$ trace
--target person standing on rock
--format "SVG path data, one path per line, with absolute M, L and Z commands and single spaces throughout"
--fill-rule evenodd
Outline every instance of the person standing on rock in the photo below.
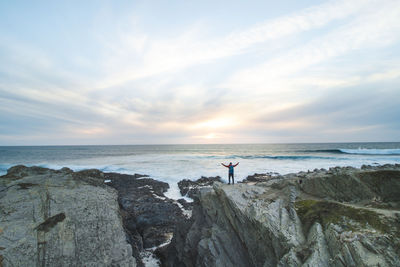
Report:
M 232 178 L 232 184 L 234 184 L 234 167 L 235 167 L 240 163 L 238 162 L 234 165 L 233 166 L 232 162 L 230 162 L 229 165 L 226 165 L 222 163 L 220 164 L 223 165 L 225 167 L 229 168 L 229 172 L 228 176 L 229 182 L 228 184 L 230 184 L 231 176 Z

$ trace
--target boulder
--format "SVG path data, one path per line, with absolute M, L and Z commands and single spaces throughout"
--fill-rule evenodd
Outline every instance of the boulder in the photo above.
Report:
M 90 181 L 95 178 L 91 174 L 81 173 L 77 175 L 68 169 L 58 171 L 37 167 L 16 166 L 10 169 L 5 176 L 0 177 L 0 181 L 2 193 L 0 197 L 0 265 L 5 266 L 136 266 L 136 261 L 132 254 L 132 248 L 127 242 L 119 210 L 116 190 L 110 187 L 93 185 Z
M 212 177 L 205 177 L 203 176 L 197 180 L 194 181 L 186 179 L 179 181 L 178 184 L 179 189 L 182 196 L 186 196 L 191 198 L 195 198 L 198 193 L 200 188 L 209 187 L 211 187 L 214 183 L 215 182 L 222 182 L 221 178 L 220 176 Z

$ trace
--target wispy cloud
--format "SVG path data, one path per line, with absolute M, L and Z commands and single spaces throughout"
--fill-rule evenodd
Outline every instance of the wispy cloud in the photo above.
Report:
M 342 1 L 328 2 L 314 7 L 308 8 L 293 14 L 264 22 L 242 31 L 230 33 L 225 36 L 208 40 L 204 34 L 207 30 L 196 24 L 191 28 L 180 35 L 169 39 L 159 39 L 148 34 L 137 32 L 120 32 L 116 39 L 112 36 L 113 40 L 107 41 L 114 51 L 106 63 L 109 68 L 122 70 L 109 76 L 106 80 L 102 80 L 99 86 L 100 88 L 116 86 L 134 80 L 166 72 L 170 73 L 198 64 L 204 64 L 215 60 L 233 56 L 244 53 L 248 53 L 252 46 L 276 40 L 286 36 L 290 36 L 321 27 L 334 21 L 344 19 L 362 10 L 370 4 L 376 1 Z
M 271 92 L 274 97 L 280 94 L 286 87 L 280 85 L 285 83 L 286 77 L 290 76 L 306 69 L 311 66 L 325 61 L 338 56 L 342 56 L 349 52 L 361 49 L 376 48 L 380 48 L 397 42 L 400 38 L 400 24 L 398 23 L 400 15 L 400 3 L 394 1 L 390 3 L 377 8 L 376 4 L 369 7 L 369 9 L 349 22 L 338 28 L 315 38 L 297 48 L 285 52 L 285 54 L 279 56 L 260 65 L 235 73 L 225 87 L 251 88 L 253 90 L 259 89 L 264 92 Z M 271 88 L 278 88 L 275 90 L 269 88 Z
M 239 142 L 292 141 L 314 140 L 312 135 L 327 135 L 326 139 L 338 140 L 337 129 L 343 129 L 341 138 L 374 135 L 383 138 L 377 129 L 392 139 L 399 123 L 391 119 L 391 110 L 380 106 L 384 102 L 395 111 L 399 103 L 396 92 L 400 74 L 400 55 L 393 47 L 398 47 L 400 39 L 400 3 L 396 1 L 355 0 L 351 1 L 329 1 L 255 24 L 232 32 L 212 32 L 210 24 L 194 21 L 171 34 L 160 35 L 143 27 L 136 13 L 129 17 L 107 16 L 109 9 L 103 9 L 94 23 L 100 28 L 93 28 L 88 39 L 93 43 L 81 44 L 87 48 L 93 47 L 93 57 L 80 50 L 60 55 L 10 36 L 2 35 L 0 45 L 0 121 L 3 134 L 0 138 L 0 143 L 22 143 L 24 138 L 38 142 L 67 140 L 71 143 L 108 143 L 207 142 Z M 354 106 L 351 102 L 363 92 L 375 101 L 365 98 Z M 346 99 L 335 97 L 338 93 L 346 95 Z M 379 123 L 379 114 L 388 118 Z M 41 140 L 40 129 L 45 133 Z M 24 124 L 25 119 L 34 123 Z M 208 20 L 205 13 L 202 22 Z M 367 114 L 378 113 L 368 118 Z M 389 96 L 381 99 L 380 94 Z

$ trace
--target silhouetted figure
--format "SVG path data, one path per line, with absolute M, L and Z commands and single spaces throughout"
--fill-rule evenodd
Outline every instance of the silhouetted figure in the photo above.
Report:
M 223 165 L 225 167 L 229 168 L 229 172 L 228 176 L 229 182 L 228 184 L 230 184 L 230 180 L 232 176 L 232 184 L 234 184 L 234 167 L 236 167 L 239 163 L 239 162 L 234 165 L 233 166 L 232 162 L 230 162 L 229 165 L 226 165 L 222 163 L 220 164 Z

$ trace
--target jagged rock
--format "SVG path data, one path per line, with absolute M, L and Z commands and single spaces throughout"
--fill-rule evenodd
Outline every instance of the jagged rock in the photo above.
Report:
M 192 211 L 193 207 L 193 202 L 189 202 L 182 198 L 180 199 L 178 199 L 177 202 L 182 205 L 182 206 L 185 210 Z
M 393 206 L 398 209 L 400 208 L 400 194 L 398 193 L 400 189 L 400 168 L 390 165 L 385 168 L 379 167 L 374 167 L 364 168 L 363 170 L 352 168 L 336 168 L 334 173 L 332 174 L 323 173 L 317 176 L 311 175 L 304 180 L 300 188 L 305 192 L 321 198 L 326 198 L 337 201 L 348 202 L 372 201 L 378 199 Z
M 198 193 L 200 188 L 209 187 L 211 187 L 214 183 L 215 182 L 222 182 L 220 175 L 215 177 L 202 177 L 199 179 L 195 181 L 185 179 L 178 182 L 178 186 L 180 190 L 181 195 L 183 196 L 187 196 L 191 198 L 195 198 Z
M 303 266 L 311 267 L 315 266 L 326 267 L 330 267 L 330 259 L 331 257 L 329 253 L 325 238 L 322 227 L 317 221 L 311 228 L 308 234 L 307 245 L 311 249 L 311 254 L 304 263 Z
M 131 246 L 127 243 L 120 216 L 116 190 L 105 186 L 93 186 L 91 182 L 95 180 L 99 173 L 93 172 L 86 172 L 74 173 L 70 170 L 65 168 L 58 171 L 37 167 L 16 166 L 9 169 L 5 176 L 0 177 L 1 190 L 0 201 L 0 266 L 136 266 L 136 261 L 132 254 Z
M 133 249 L 133 254 L 138 262 L 138 266 L 143 266 L 141 259 L 141 253 L 146 249 L 156 247 L 170 241 L 177 224 L 187 220 L 177 201 L 165 197 L 164 193 L 169 189 L 169 184 L 149 178 L 145 175 L 130 175 L 114 173 L 105 173 L 103 178 L 112 181 L 107 184 L 118 190 L 118 199 L 121 209 L 124 225 Z
M 279 175 L 280 174 L 273 172 L 269 172 L 271 173 L 261 173 L 263 174 L 255 173 L 254 175 L 250 175 L 245 178 L 242 182 L 243 183 L 247 183 L 262 182 L 266 182 L 273 179 L 279 179 L 283 177 Z
M 163 193 L 168 189 L 168 185 L 139 175 L 105 174 L 97 170 L 74 172 L 66 168 L 56 171 L 38 167 L 27 168 L 23 166 L 12 167 L 0 180 L 0 263 L 5 266 L 55 265 L 135 266 L 135 258 L 131 257 L 131 253 L 138 257 L 138 263 L 141 267 L 140 251 L 146 248 L 158 246 L 168 241 L 174 231 L 174 236 L 169 246 L 161 246 L 155 251 L 165 266 L 400 266 L 400 194 L 400 165 L 366 166 L 362 169 L 348 167 L 297 173 L 254 182 L 226 185 L 215 181 L 199 183 L 184 182 L 182 188 L 194 198 L 192 219 L 185 217 L 181 208 L 191 206 L 183 200 L 176 201 L 166 198 Z M 134 249 L 127 245 L 119 213 L 123 219 L 128 239 Z M 116 191 L 104 184 L 105 179 L 112 180 L 109 184 L 118 190 L 119 210 Z
M 292 221 L 299 221 L 297 217 L 292 219 L 286 207 L 290 199 L 274 201 L 263 199 L 264 188 L 245 184 L 239 184 L 232 186 L 215 183 L 212 189 L 206 190 L 201 190 L 199 200 L 195 204 L 193 215 L 194 222 L 187 232 L 183 247 L 185 252 L 178 255 L 185 266 L 221 266 L 226 263 L 226 266 L 276 266 L 278 262 L 276 254 L 284 255 L 290 248 L 299 244 L 304 240 L 301 229 Z M 269 220 L 270 216 L 273 220 Z
M 44 168 L 35 166 L 28 168 L 26 166 L 22 165 L 17 165 L 12 167 L 7 170 L 7 174 L 2 177 L 4 178 L 16 180 L 17 180 L 30 175 L 35 175 L 49 173 L 49 169 Z
M 192 220 L 178 227 L 170 246 L 160 252 L 164 266 L 330 266 L 400 266 L 400 245 L 399 202 L 400 180 L 400 166 L 387 165 L 360 169 L 349 167 L 288 175 L 272 181 L 242 184 L 231 186 L 215 183 L 212 188 L 200 189 L 194 203 Z M 371 207 L 365 205 L 377 202 L 377 200 L 383 203 L 390 202 L 389 209 L 382 205 Z

